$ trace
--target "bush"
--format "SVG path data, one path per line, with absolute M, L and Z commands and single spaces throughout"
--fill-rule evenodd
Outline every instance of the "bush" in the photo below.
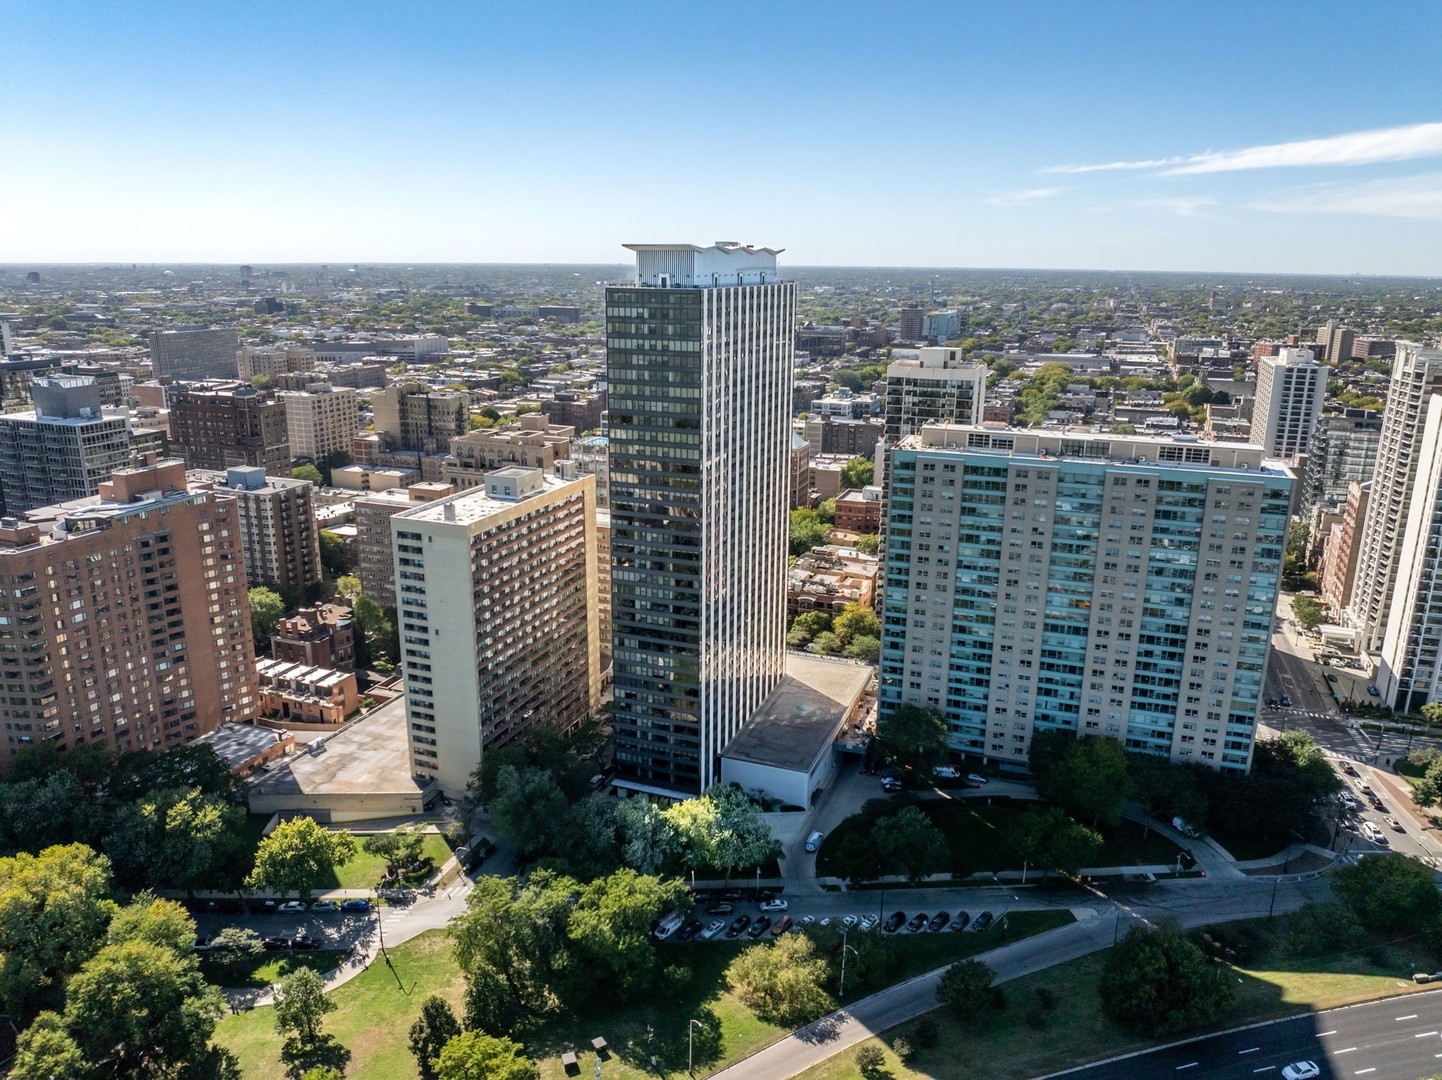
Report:
M 909 1063 L 914 1055 L 914 1051 L 910 1040 L 904 1035 L 897 1035 L 893 1041 L 892 1045 L 892 1049 L 903 1064 Z
M 867 1044 L 858 1048 L 855 1055 L 855 1062 L 858 1069 L 864 1077 L 871 1078 L 878 1076 L 882 1073 L 885 1067 L 885 1055 L 881 1048 L 873 1044 Z
M 985 964 L 972 958 L 953 963 L 941 976 L 936 991 L 938 1002 L 947 1006 L 961 1019 L 974 1018 L 977 1009 L 990 999 L 995 1004 L 994 994 L 1001 990 L 992 986 L 996 974 Z

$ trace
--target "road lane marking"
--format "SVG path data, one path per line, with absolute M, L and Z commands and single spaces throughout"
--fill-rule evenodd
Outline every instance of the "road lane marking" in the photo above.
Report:
M 1278 1067 L 1274 1065 L 1253 1069 L 1254 1073 L 1261 1073 L 1269 1071 L 1273 1071 Z
M 1238 1051 L 1239 1055 L 1243 1054 L 1247 1054 L 1258 1051 L 1261 1047 L 1254 1047 L 1249 1049 Z
M 1200 1063 L 1195 1061 L 1193 1062 L 1182 1066 L 1176 1067 L 1176 1071 L 1181 1071 L 1195 1067 Z
M 1359 1047 L 1354 1046 L 1352 1047 L 1333 1051 L 1334 1053 L 1339 1054 L 1347 1053 L 1356 1051 Z
M 1357 1070 L 1353 1075 L 1361 1075 L 1376 1072 L 1376 1067 L 1364 1068 L 1366 1069 Z
M 1418 1018 L 1418 1014 L 1411 1014 L 1406 1016 L 1396 1017 L 1395 1020 L 1399 1022 Z
M 1335 1029 L 1319 1033 L 1318 1033 L 1317 1037 L 1321 1037 L 1329 1035 L 1336 1034 L 1336 1029 Z
M 1434 1036 L 1440 1033 L 1436 1030 L 1415 1034 L 1413 1038 L 1420 1038 Z

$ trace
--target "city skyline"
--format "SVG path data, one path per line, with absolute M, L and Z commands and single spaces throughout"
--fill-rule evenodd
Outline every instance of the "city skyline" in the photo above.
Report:
M 0 98 L 11 121 L 6 147 L 23 165 L 0 178 L 0 199 L 25 211 L 8 224 L 0 262 L 613 262 L 616 237 L 765 239 L 787 246 L 787 265 L 1076 268 L 1400 275 L 1442 273 L 1437 236 L 1442 218 L 1442 113 L 1434 93 L 1399 92 L 1397 79 L 1328 75 L 1323 58 L 1358 40 L 1387 72 L 1423 71 L 1442 10 L 1398 5 L 1381 21 L 1368 9 L 1326 2 L 1295 13 L 1224 3 L 1200 21 L 1188 12 L 1120 4 L 1039 11 L 913 4 L 890 10 L 882 50 L 859 51 L 876 12 L 853 4 L 773 8 L 677 9 L 664 21 L 608 6 L 579 12 L 544 3 L 501 12 L 440 4 L 403 23 L 379 5 L 185 9 L 148 5 L 149 18 L 88 2 L 15 12 L 7 27 L 14 67 Z M 617 100 L 647 103 L 649 150 L 610 135 Z M 703 112 L 708 139 L 693 138 Z

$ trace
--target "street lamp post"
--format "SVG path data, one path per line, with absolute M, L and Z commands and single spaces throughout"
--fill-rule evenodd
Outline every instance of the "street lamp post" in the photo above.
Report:
M 1273 919 L 1278 888 L 1280 881 L 1280 876 L 1274 878 L 1274 882 L 1268 916 L 1269 920 Z
M 689 1020 L 688 1033 L 688 1075 L 694 1076 L 694 1028 L 701 1025 L 700 1021 L 693 1018 Z

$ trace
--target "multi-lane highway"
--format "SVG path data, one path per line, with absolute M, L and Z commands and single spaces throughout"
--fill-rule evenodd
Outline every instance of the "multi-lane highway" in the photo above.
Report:
M 1319 1066 L 1321 1079 L 1368 1077 L 1374 1080 L 1416 1080 L 1442 1073 L 1442 991 L 1435 990 L 1301 1016 L 1198 1039 L 1147 1053 L 1132 1055 L 1054 1075 L 1076 1080 L 1134 1080 L 1160 1078 L 1223 1080 L 1231 1078 L 1277 1080 L 1287 1064 L 1309 1060 Z

